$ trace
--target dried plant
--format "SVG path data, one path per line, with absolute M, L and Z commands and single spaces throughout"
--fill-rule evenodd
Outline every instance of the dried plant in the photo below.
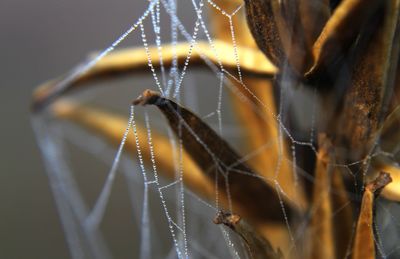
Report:
M 165 116 L 171 128 L 183 144 L 183 169 L 188 172 L 183 179 L 188 188 L 211 201 L 218 187 L 220 207 L 224 208 L 213 221 L 217 224 L 224 224 L 238 234 L 246 245 L 250 258 L 376 258 L 376 237 L 374 230 L 374 200 L 377 195 L 395 202 L 400 201 L 400 170 L 393 156 L 400 141 L 400 108 L 395 106 L 400 87 L 399 72 L 400 25 L 399 21 L 400 1 L 322 0 L 245 0 L 243 13 L 221 15 L 221 9 L 233 12 L 243 3 L 237 0 L 223 0 L 210 9 L 209 16 L 214 32 L 213 47 L 205 42 L 198 42 L 197 46 L 208 59 L 224 68 L 224 72 L 236 70 L 237 62 L 230 53 L 237 51 L 240 57 L 241 78 L 233 83 L 237 92 L 230 97 L 239 121 L 246 132 L 249 150 L 262 150 L 260 154 L 247 162 L 220 136 L 194 113 L 159 93 L 147 90 L 132 103 L 136 105 L 155 105 Z M 33 109 L 36 114 L 51 104 L 50 109 L 56 117 L 76 122 L 118 145 L 125 127 L 126 119 L 90 107 L 57 99 L 70 90 L 83 88 L 93 81 L 143 71 L 148 65 L 147 55 L 157 54 L 157 47 L 149 47 L 147 54 L 139 49 L 116 51 L 103 58 L 87 71 L 67 81 L 63 78 L 52 81 L 37 89 L 34 95 Z M 308 169 L 314 178 L 312 183 L 297 177 L 289 160 L 291 140 L 276 113 L 277 100 L 273 86 L 279 86 L 284 81 L 293 87 L 314 89 L 318 96 L 324 116 L 319 122 L 315 153 L 307 150 L 300 156 L 308 163 L 315 163 Z M 152 141 L 157 148 L 155 152 L 164 177 L 173 178 L 175 169 L 169 142 L 163 136 L 154 134 Z M 181 63 L 185 61 L 190 43 L 180 43 L 176 46 L 163 46 L 164 66 L 171 65 L 175 54 Z M 286 224 L 293 228 L 307 228 L 296 255 L 290 248 L 292 240 Z M 339 165 L 355 162 L 355 178 L 348 178 Z M 193 51 L 190 62 L 192 66 L 203 66 L 202 55 Z M 226 18 L 235 25 L 237 46 L 231 46 L 232 36 Z M 259 148 L 270 139 L 282 139 L 267 150 Z M 137 153 L 135 140 L 128 140 L 127 146 L 130 152 Z M 152 151 L 142 144 L 145 158 Z M 138 128 L 138 135 L 146 135 L 145 130 Z M 153 67 L 161 66 L 158 60 L 153 60 Z M 275 168 L 279 160 L 278 170 L 265 170 L 265 168 Z M 243 103 L 243 96 L 251 101 Z M 302 221 L 306 217 L 310 217 L 310 221 Z M 362 192 L 362 200 L 357 197 Z M 305 227 L 301 223 L 308 222 Z

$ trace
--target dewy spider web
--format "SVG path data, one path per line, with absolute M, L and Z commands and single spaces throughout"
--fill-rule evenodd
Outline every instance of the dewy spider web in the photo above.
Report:
M 101 228 L 109 203 L 113 187 L 119 169 L 123 171 L 128 187 L 135 220 L 139 230 L 132 245 L 135 257 L 144 258 L 243 258 L 245 249 L 232 232 L 223 227 L 213 225 L 212 218 L 220 209 L 220 191 L 216 182 L 215 201 L 207 201 L 193 193 L 184 184 L 185 175 L 191 174 L 183 169 L 183 146 L 182 139 L 173 137 L 171 131 L 167 128 L 175 164 L 175 179 L 169 182 L 158 175 L 163 169 L 157 166 L 158 157 L 154 154 L 157 146 L 153 144 L 151 116 L 146 112 L 142 115 L 132 105 L 125 132 L 113 160 L 110 150 L 96 137 L 82 132 L 73 127 L 66 130 L 44 116 L 37 116 L 32 120 L 42 152 L 53 192 L 72 258 L 111 258 L 119 252 L 110 250 Z M 185 25 L 178 14 L 178 0 L 149 0 L 142 16 L 124 33 L 107 48 L 93 59 L 72 71 L 57 87 L 61 89 L 65 87 L 75 78 L 82 75 L 113 50 L 132 33 L 138 36 L 147 55 L 149 71 L 154 83 L 154 88 L 165 96 L 181 100 L 183 93 L 187 94 L 185 80 L 189 74 L 191 57 L 194 52 L 199 52 L 217 80 L 216 87 L 217 99 L 213 110 L 203 117 L 205 120 L 216 119 L 217 131 L 222 136 L 228 136 L 229 127 L 221 116 L 230 112 L 223 101 L 227 89 L 243 103 L 252 103 L 253 113 L 260 114 L 265 111 L 272 116 L 279 126 L 278 137 L 243 155 L 242 160 L 250 160 L 276 143 L 280 147 L 276 166 L 266 170 L 274 170 L 273 177 L 255 176 L 245 172 L 233 172 L 263 179 L 275 187 L 280 199 L 282 213 L 290 239 L 290 250 L 295 253 L 302 244 L 305 229 L 313 212 L 313 207 L 302 221 L 299 228 L 293 229 L 290 225 L 283 199 L 288 197 L 278 180 L 282 163 L 290 159 L 283 156 L 283 139 L 288 139 L 290 146 L 292 172 L 297 186 L 300 176 L 312 183 L 315 178 L 297 166 L 298 160 L 296 148 L 304 147 L 313 153 L 317 152 L 314 146 L 318 113 L 318 106 L 315 92 L 302 100 L 296 98 L 290 86 L 290 78 L 281 77 L 278 114 L 274 113 L 271 104 L 263 102 L 259 96 L 246 86 L 241 67 L 241 60 L 246 58 L 239 55 L 234 21 L 233 17 L 244 10 L 243 4 L 238 4 L 234 10 L 225 10 L 219 6 L 218 2 L 209 0 L 191 1 L 191 8 L 195 14 L 194 24 Z M 68 160 L 65 141 L 91 154 L 96 158 L 111 164 L 102 188 L 90 210 L 87 205 Z M 236 68 L 235 72 L 229 71 L 223 66 L 205 17 L 206 8 L 212 8 L 225 18 L 228 25 Z M 306 136 L 293 132 L 287 125 L 289 111 L 292 105 L 304 104 L 307 100 L 312 102 L 309 127 Z M 170 45 L 176 47 L 180 36 L 190 44 L 183 64 L 179 64 L 176 52 L 169 68 L 164 64 L 162 43 L 163 29 L 170 31 Z M 396 225 L 396 229 L 400 229 L 400 221 L 393 212 L 393 205 L 382 202 L 377 204 L 379 211 L 383 211 L 381 222 L 374 227 L 378 238 L 386 235 L 389 222 Z M 379 253 L 383 258 L 398 254 L 399 246 L 380 238 L 375 242 Z M 216 65 L 208 59 L 196 45 L 201 36 L 205 38 L 217 60 Z M 141 123 L 139 117 L 143 118 L 150 157 L 144 157 L 142 143 L 139 139 L 137 123 Z M 128 138 L 134 139 L 137 157 L 124 154 L 124 148 Z M 365 161 L 356 161 L 350 164 L 333 164 L 329 166 L 344 168 L 350 176 L 355 178 L 356 173 L 351 170 L 352 166 Z M 151 56 L 149 46 L 152 36 L 157 50 L 158 57 Z M 162 17 L 163 11 L 170 19 L 169 29 L 164 23 Z M 369 158 L 385 152 L 378 149 L 371 150 Z M 229 209 L 233 209 L 228 184 L 227 191 Z M 159 72 L 152 63 L 157 58 L 159 62 Z M 145 166 L 144 159 L 151 161 L 151 167 Z M 198 137 L 199 142 L 208 150 L 207 145 Z M 239 85 L 245 91 L 239 91 L 235 85 Z M 220 160 L 210 151 L 215 161 Z M 190 134 L 197 136 L 189 127 Z M 333 212 L 333 217 L 342 209 Z M 122 222 L 114 222 L 111 224 L 125 224 Z M 261 115 L 265 123 L 270 123 Z

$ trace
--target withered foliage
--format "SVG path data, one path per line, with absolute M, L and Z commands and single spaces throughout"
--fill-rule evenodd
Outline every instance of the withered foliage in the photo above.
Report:
M 282 77 L 290 80 L 293 87 L 316 89 L 323 116 L 317 128 L 319 136 L 316 140 L 317 154 L 305 151 L 300 155 L 307 162 L 316 164 L 307 168 L 313 178 L 313 182 L 294 178 L 291 166 L 286 158 L 290 158 L 289 141 L 281 141 L 247 161 L 210 127 L 191 111 L 172 100 L 148 90 L 134 101 L 135 105 L 155 105 L 167 119 L 173 131 L 183 144 L 183 169 L 190 172 L 184 179 L 185 185 L 193 191 L 212 201 L 217 187 L 220 192 L 220 204 L 227 212 L 219 212 L 214 222 L 228 227 L 240 236 L 244 243 L 250 258 L 376 258 L 376 241 L 379 237 L 374 234 L 374 200 L 377 196 L 394 201 L 400 202 L 400 170 L 392 157 L 387 155 L 395 152 L 400 142 L 400 108 L 393 106 L 400 91 L 399 61 L 400 41 L 400 0 L 382 1 L 343 0 L 339 1 L 315 0 L 221 0 L 216 3 L 229 14 L 243 4 L 245 10 L 230 17 L 236 29 L 236 40 L 245 89 L 240 82 L 232 82 L 237 91 L 249 101 L 244 102 L 237 94 L 230 96 L 239 121 L 246 133 L 249 150 L 259 149 L 264 143 L 281 138 L 278 133 L 281 121 L 274 116 L 277 102 L 273 86 L 280 86 Z M 124 119 L 97 109 L 57 99 L 70 90 L 87 86 L 92 81 L 143 71 L 147 65 L 147 59 L 142 50 L 134 49 L 110 54 L 84 74 L 72 79 L 64 88 L 56 87 L 63 78 L 46 83 L 35 92 L 33 110 L 39 112 L 51 104 L 50 109 L 56 117 L 74 121 L 117 145 L 125 127 Z M 210 23 L 214 31 L 214 50 L 207 43 L 197 42 L 203 55 L 213 62 L 222 64 L 227 71 L 236 70 L 236 61 L 233 57 L 229 24 L 215 7 L 209 11 Z M 164 177 L 173 178 L 174 164 L 168 140 L 154 132 L 153 140 Z M 168 45 L 163 46 L 164 65 L 170 66 L 175 54 L 180 62 L 184 60 L 189 43 L 180 43 L 176 52 Z M 306 229 L 294 248 L 286 223 L 293 229 Z M 356 178 L 348 178 L 339 165 L 344 165 L 360 160 L 355 166 Z M 199 54 L 194 52 L 190 62 L 192 66 L 204 66 Z M 136 153 L 135 143 L 127 142 L 129 152 Z M 143 143 L 143 154 L 149 154 L 149 147 Z M 380 155 L 370 156 L 379 148 L 384 151 Z M 268 103 L 271 109 L 267 112 L 261 103 Z M 150 47 L 149 51 L 156 53 L 158 47 Z M 220 61 L 214 56 L 216 50 L 219 54 Z M 154 67 L 161 65 L 155 61 Z

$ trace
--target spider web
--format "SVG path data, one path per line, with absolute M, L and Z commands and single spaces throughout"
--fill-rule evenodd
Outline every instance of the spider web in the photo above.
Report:
M 184 176 L 191 173 L 183 170 L 182 161 L 183 146 L 182 139 L 176 138 L 158 114 L 146 109 L 123 106 L 150 85 L 165 96 L 176 99 L 193 110 L 235 146 L 239 147 L 243 135 L 233 119 L 235 115 L 225 100 L 229 92 L 239 96 L 243 102 L 254 101 L 263 110 L 272 115 L 279 126 L 279 137 L 261 145 L 260 149 L 242 152 L 243 160 L 249 160 L 277 141 L 282 146 L 285 140 L 290 144 L 290 158 L 280 155 L 275 168 L 274 178 L 269 179 L 258 176 L 273 184 L 280 198 L 282 214 L 285 220 L 290 238 L 292 254 L 301 248 L 305 232 L 313 211 L 311 207 L 308 217 L 301 219 L 300 228 L 292 228 L 286 216 L 286 209 L 282 197 L 286 196 L 277 179 L 282 161 L 290 159 L 295 180 L 302 178 L 311 183 L 315 178 L 300 167 L 299 149 L 315 155 L 317 149 L 315 143 L 319 113 L 318 97 L 315 91 L 293 89 L 290 77 L 281 76 L 280 82 L 278 114 L 273 113 L 272 104 L 266 103 L 246 86 L 240 61 L 246 57 L 239 56 L 233 17 L 245 11 L 243 4 L 238 4 L 234 10 L 223 10 L 218 1 L 204 0 L 197 1 L 149 0 L 141 16 L 117 39 L 96 57 L 74 69 L 57 87 L 64 88 L 77 77 L 81 76 L 128 38 L 134 38 L 139 41 L 147 55 L 149 71 L 135 79 L 136 89 L 132 90 L 132 82 L 128 80 L 119 83 L 122 95 L 111 105 L 113 94 L 105 87 L 99 87 L 95 96 L 92 90 L 83 95 L 72 97 L 87 102 L 98 102 L 103 98 L 102 104 L 128 114 L 125 133 L 116 152 L 100 138 L 70 123 L 56 121 L 47 113 L 33 118 L 33 124 L 44 159 L 50 183 L 72 258 L 191 258 L 246 258 L 245 249 L 234 233 L 222 226 L 213 225 L 212 220 L 220 208 L 219 191 L 217 186 L 214 200 L 207 200 L 190 191 L 184 184 Z M 396 242 L 400 233 L 399 205 L 383 200 L 378 200 L 375 229 L 378 254 L 384 258 L 394 258 L 400 254 L 400 247 Z M 229 25 L 233 50 L 231 54 L 236 63 L 236 71 L 228 71 L 222 64 L 207 18 L 207 11 L 211 8 L 216 9 Z M 175 164 L 175 179 L 163 179 L 155 151 L 158 147 L 152 142 L 154 129 L 163 131 L 170 141 Z M 164 63 L 162 42 L 176 47 L 180 40 L 189 43 L 186 57 L 180 65 L 176 55 L 168 67 Z M 138 123 L 145 126 L 150 157 L 144 157 L 137 130 Z M 209 70 L 189 69 L 193 52 L 199 52 Z M 197 45 L 199 40 L 206 41 L 214 52 L 217 63 L 210 62 Z M 355 177 L 353 166 L 364 162 L 364 160 L 346 164 L 334 164 L 330 166 L 342 168 L 347 177 Z M 135 139 L 136 157 L 124 151 L 127 138 Z M 234 84 L 239 85 L 249 94 L 251 100 L 236 90 Z M 372 157 L 385 153 L 377 146 L 368 157 Z M 156 45 L 158 55 L 153 57 L 148 49 L 150 45 Z M 298 128 L 289 127 L 293 119 Z M 187 16 L 191 17 L 191 22 L 182 22 Z M 158 69 L 153 64 L 156 59 L 160 65 Z M 122 101 L 122 96 L 128 96 L 127 102 Z M 333 216 L 340 212 L 342 208 L 333 212 Z M 150 161 L 151 166 L 146 166 L 145 161 Z

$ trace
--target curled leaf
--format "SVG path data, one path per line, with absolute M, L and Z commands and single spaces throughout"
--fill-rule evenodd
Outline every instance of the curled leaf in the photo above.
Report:
M 180 138 L 186 151 L 203 171 L 210 179 L 216 179 L 219 188 L 240 205 L 247 210 L 247 217 L 258 220 L 270 220 L 282 222 L 282 212 L 280 198 L 274 187 L 271 186 L 248 166 L 243 161 L 239 155 L 233 150 L 227 142 L 217 135 L 218 134 L 199 118 L 187 109 L 170 100 L 160 96 L 158 93 L 146 89 L 141 96 L 134 101 L 134 105 L 156 105 L 168 120 L 170 126 L 176 135 Z M 295 206 L 285 199 L 283 201 L 289 213 L 295 212 Z
M 276 252 L 270 242 L 258 234 L 254 228 L 253 228 L 238 215 L 224 212 L 220 211 L 215 218 L 214 221 L 215 224 L 223 224 L 231 229 L 240 236 L 243 241 L 245 242 L 249 258 L 256 259 L 279 259 L 283 258 L 282 252 L 278 248 Z
M 376 254 L 375 250 L 375 246 L 373 230 L 373 213 L 374 195 L 379 194 L 383 187 L 390 183 L 392 180 L 389 174 L 382 171 L 377 178 L 373 181 L 369 183 L 365 186 L 365 190 L 363 195 L 359 218 L 358 219 L 354 241 L 352 259 L 374 259 Z
M 49 81 L 36 89 L 33 95 L 33 102 L 32 106 L 34 111 L 39 110 L 53 101 L 53 100 L 71 90 L 86 87 L 91 83 L 101 80 L 108 79 L 117 78 L 121 76 L 140 72 L 147 71 L 148 67 L 148 60 L 146 52 L 141 46 L 136 48 L 121 50 L 116 50 L 101 59 L 92 67 L 84 73 L 73 78 L 69 81 L 65 81 L 70 75 L 54 80 Z M 197 42 L 191 57 L 191 65 L 205 66 L 204 58 L 211 60 L 215 64 L 221 63 L 225 68 L 236 68 L 237 64 L 234 53 L 234 49 L 233 45 L 216 39 L 213 47 L 205 42 Z M 237 51 L 239 56 L 247 57 L 241 61 L 241 69 L 251 74 L 255 74 L 271 76 L 275 74 L 277 70 L 265 57 L 259 50 L 253 48 L 249 48 L 238 46 Z M 163 62 L 165 66 L 170 66 L 176 54 L 178 62 L 182 64 L 185 60 L 188 54 L 190 47 L 190 43 L 180 43 L 176 45 L 164 45 L 162 49 L 163 51 Z M 158 52 L 157 46 L 149 46 L 149 54 L 153 57 L 153 67 L 159 66 Z M 219 54 L 217 58 L 215 51 Z M 60 85 L 62 83 L 67 85 Z
M 342 0 L 332 15 L 327 22 L 323 30 L 314 44 L 313 49 L 314 63 L 311 69 L 307 72 L 306 76 L 310 77 L 329 67 L 333 62 L 338 60 L 349 48 L 356 39 L 362 28 L 370 17 L 377 9 L 382 2 L 378 0 L 362 1 L 364 0 Z

